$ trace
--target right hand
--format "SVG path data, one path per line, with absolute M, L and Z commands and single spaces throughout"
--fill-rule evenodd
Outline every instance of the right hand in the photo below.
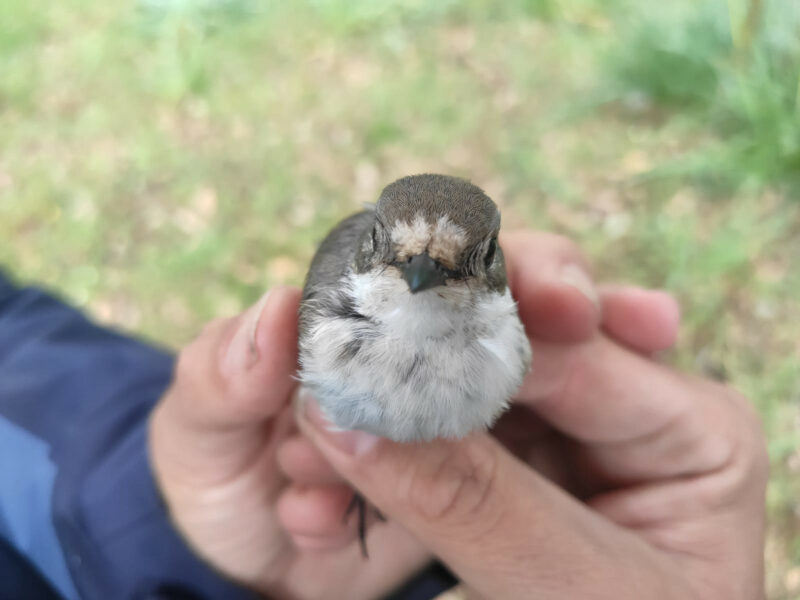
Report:
M 427 444 L 399 444 L 358 432 L 344 432 L 329 428 L 312 398 L 305 401 L 299 420 L 300 428 L 334 470 L 387 516 L 407 528 L 460 576 L 475 597 L 497 599 L 548 598 L 747 600 L 763 597 L 764 492 L 767 478 L 766 448 L 757 418 L 745 399 L 723 385 L 681 374 L 652 361 L 649 354 L 673 343 L 678 320 L 676 303 L 660 293 L 614 288 L 603 297 L 603 332 L 580 332 L 581 319 L 570 319 L 559 333 L 559 320 L 531 318 L 547 308 L 541 282 L 542 237 L 523 233 L 503 246 L 513 266 L 511 280 L 534 350 L 534 369 L 517 395 L 516 409 L 495 428 L 506 449 L 490 435 L 478 433 L 461 440 L 440 440 Z M 555 303 L 567 311 L 569 302 Z

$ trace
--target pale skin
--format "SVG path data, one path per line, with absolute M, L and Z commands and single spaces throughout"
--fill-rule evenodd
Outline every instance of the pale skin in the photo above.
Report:
M 516 396 L 513 408 L 490 433 L 476 433 L 463 440 L 408 445 L 328 429 L 313 400 L 295 394 L 297 289 L 276 287 L 264 302 L 235 318 L 213 321 L 180 355 L 175 380 L 152 414 L 150 429 L 151 463 L 174 522 L 195 550 L 219 571 L 263 593 L 280 598 L 376 598 L 391 590 L 435 557 L 447 563 L 472 597 L 499 599 L 538 598 L 750 600 L 763 597 L 764 492 L 769 468 L 759 420 L 745 399 L 724 385 L 676 372 L 651 357 L 675 343 L 679 320 L 677 305 L 666 293 L 616 285 L 595 288 L 585 274 L 586 262 L 572 243 L 554 235 L 520 232 L 500 238 L 509 266 L 509 280 L 534 350 L 533 368 Z M 355 488 L 388 518 L 387 523 L 372 522 L 368 536 L 370 560 L 361 559 L 353 518 L 344 526 L 341 518 Z

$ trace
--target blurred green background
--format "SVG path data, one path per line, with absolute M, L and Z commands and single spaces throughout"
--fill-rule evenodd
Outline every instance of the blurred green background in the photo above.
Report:
M 104 321 L 178 348 L 209 318 L 239 311 L 274 283 L 300 283 L 316 243 L 336 220 L 375 198 L 383 186 L 401 175 L 432 171 L 467 176 L 501 204 L 506 228 L 528 226 L 561 232 L 577 240 L 592 257 L 600 278 L 663 287 L 678 295 L 685 313 L 680 349 L 668 358 L 686 369 L 729 380 L 753 399 L 764 417 L 774 467 L 769 496 L 770 530 L 766 553 L 770 599 L 800 598 L 800 239 L 800 8 L 798 0 L 676 0 L 654 3 L 631 0 L 443 0 L 304 0 L 290 3 L 237 0 L 148 0 L 114 3 L 74 0 L 47 3 L 0 0 L 0 261 L 24 280 L 43 282 Z

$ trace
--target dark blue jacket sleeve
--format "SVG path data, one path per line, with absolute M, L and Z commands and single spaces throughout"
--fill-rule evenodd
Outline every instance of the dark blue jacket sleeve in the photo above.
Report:
M 254 596 L 217 574 L 193 554 L 172 526 L 154 482 L 147 455 L 147 417 L 170 381 L 173 361 L 170 354 L 92 324 L 78 312 L 39 290 L 15 288 L 0 272 L 0 536 L 65 598 L 99 599 L 192 598 L 235 600 Z

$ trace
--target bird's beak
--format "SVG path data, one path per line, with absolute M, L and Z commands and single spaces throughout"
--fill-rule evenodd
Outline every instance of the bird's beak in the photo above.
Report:
M 412 257 L 409 260 L 399 266 L 412 294 L 432 288 L 443 284 L 451 277 L 450 271 L 434 260 L 426 252 Z

